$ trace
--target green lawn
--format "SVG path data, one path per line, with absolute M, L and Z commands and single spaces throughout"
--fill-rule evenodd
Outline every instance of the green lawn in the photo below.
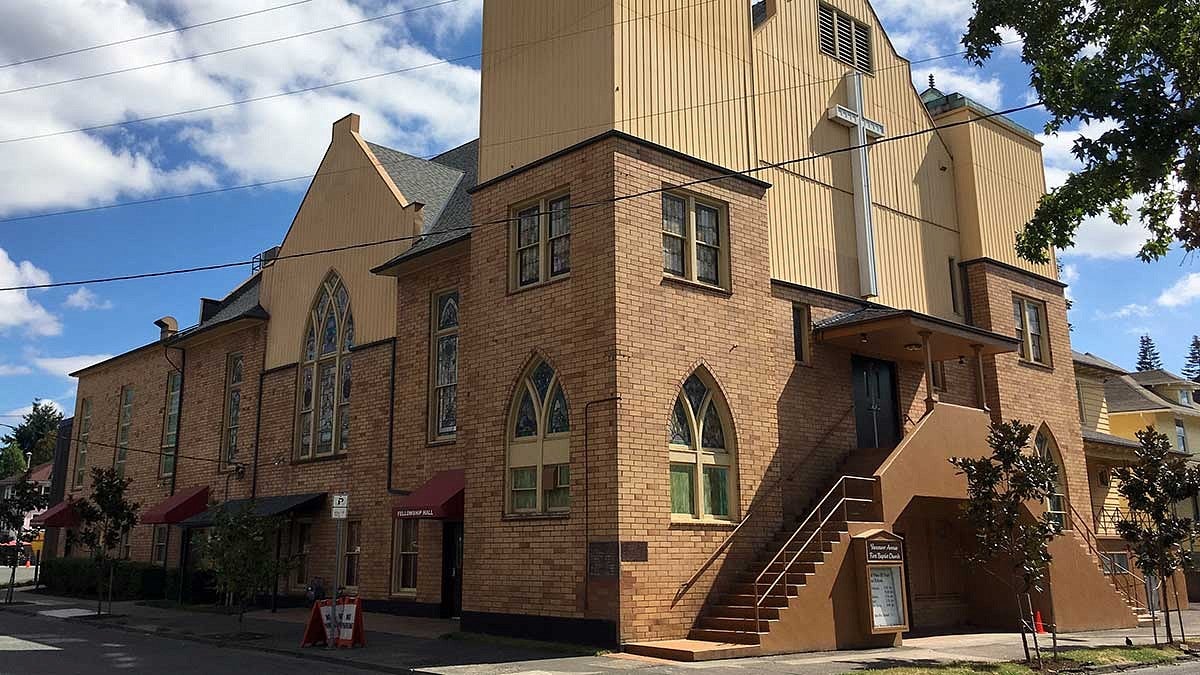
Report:
M 1111 647 L 1063 650 L 1058 653 L 1058 664 L 1054 662 L 1048 650 L 1042 650 L 1048 671 L 1054 671 L 1065 667 L 1074 668 L 1087 665 L 1103 666 L 1108 665 L 1160 664 L 1170 662 L 1182 656 L 1182 652 L 1173 648 L 1157 648 L 1150 646 L 1136 647 Z M 973 663 L 962 662 L 922 666 L 895 667 L 870 671 L 872 675 L 1034 675 L 1035 671 L 1022 663 Z

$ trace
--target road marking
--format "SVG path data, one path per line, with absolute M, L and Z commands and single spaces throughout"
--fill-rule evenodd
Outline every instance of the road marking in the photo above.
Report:
M 68 609 L 48 610 L 38 612 L 39 615 L 55 618 L 69 618 L 94 615 L 95 611 L 77 608 L 66 608 Z
M 0 652 L 21 651 L 56 651 L 61 648 L 53 646 L 21 639 L 16 637 L 0 635 Z

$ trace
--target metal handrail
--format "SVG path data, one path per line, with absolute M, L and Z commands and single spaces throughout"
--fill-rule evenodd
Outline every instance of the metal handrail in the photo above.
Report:
M 1067 503 L 1073 520 L 1079 525 L 1075 530 L 1081 533 L 1084 543 L 1093 554 L 1100 559 L 1102 575 L 1104 560 L 1109 560 L 1109 566 L 1112 571 L 1107 574 L 1115 588 L 1125 597 L 1126 601 L 1140 610 L 1149 610 L 1139 600 L 1136 593 L 1130 591 L 1131 582 L 1137 582 L 1149 591 L 1145 579 L 1133 571 L 1131 564 L 1124 572 L 1117 573 L 1115 562 L 1104 551 L 1100 550 L 1098 539 L 1095 533 L 1088 526 L 1086 520 L 1078 513 L 1073 504 Z M 1125 577 L 1124 581 L 1118 580 L 1118 575 Z
M 756 577 L 754 583 L 755 631 L 759 629 L 759 608 L 772 591 L 789 572 L 794 564 L 818 536 L 822 537 L 820 541 L 824 544 L 823 533 L 824 527 L 840 507 L 845 515 L 845 506 L 849 503 L 873 503 L 875 499 L 849 497 L 846 492 L 847 481 L 857 481 L 874 484 L 877 479 L 855 476 L 842 476 L 822 498 L 812 512 L 804 518 L 792 534 Z M 783 569 L 775 578 L 763 593 L 759 593 L 759 587 L 771 566 L 775 564 L 812 520 L 822 512 L 825 505 L 840 487 L 842 492 L 839 500 L 820 521 L 808 538 L 784 565 Z
M 735 536 L 750 519 L 759 512 L 755 508 L 750 508 L 742 519 L 737 525 L 724 539 L 689 579 L 681 583 L 679 587 L 681 594 L 697 580 L 732 542 Z M 829 438 L 854 409 L 852 404 L 822 435 L 813 448 L 818 448 Z M 787 474 L 779 477 L 776 482 L 782 485 L 783 481 L 789 480 L 795 476 L 801 468 L 807 465 L 807 461 L 802 461 Z

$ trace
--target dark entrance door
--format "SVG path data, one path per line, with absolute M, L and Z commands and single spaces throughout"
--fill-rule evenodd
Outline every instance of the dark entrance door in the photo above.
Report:
M 852 359 L 854 405 L 858 444 L 859 448 L 894 448 L 899 439 L 899 422 L 895 386 L 895 367 L 894 363 L 854 355 Z
M 463 522 L 444 522 L 443 527 L 442 588 L 442 612 L 445 617 L 455 618 L 461 616 L 462 604 L 463 531 Z

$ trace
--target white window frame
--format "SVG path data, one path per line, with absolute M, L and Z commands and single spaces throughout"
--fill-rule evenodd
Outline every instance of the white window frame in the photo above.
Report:
M 154 524 L 152 532 L 151 557 L 151 562 L 155 564 L 165 564 L 167 556 L 167 529 L 170 525 L 162 524 Z
M 339 581 L 338 586 L 343 589 L 355 590 L 361 585 L 363 572 L 362 561 L 363 520 L 347 520 L 346 524 L 344 546 L 343 545 L 341 571 L 342 577 Z M 351 562 L 353 562 L 354 575 L 353 584 L 349 583 L 348 577 L 351 569 Z M 351 534 L 357 534 L 357 543 L 352 542 Z
M 1190 450 L 1188 444 L 1187 429 L 1184 421 L 1180 418 L 1175 418 L 1174 423 L 1176 438 L 1176 443 L 1180 452 L 1184 454 L 1190 454 Z
M 119 410 L 116 447 L 114 454 L 113 467 L 119 477 L 124 477 L 130 438 L 132 431 L 132 419 L 134 396 L 135 392 L 132 385 L 125 385 L 120 389 Z
M 224 399 L 224 412 L 222 422 L 221 445 L 221 465 L 223 469 L 229 469 L 237 465 L 242 393 L 242 387 L 245 377 L 244 372 L 245 362 L 241 352 L 233 352 L 226 355 Z M 235 393 L 237 398 L 236 406 L 234 401 Z
M 516 291 L 528 289 L 570 276 L 571 268 L 571 226 L 572 214 L 570 194 L 562 190 L 525 202 L 511 209 L 513 222 L 510 228 L 510 240 L 509 285 L 511 290 Z M 521 257 L 526 252 L 536 253 L 538 273 L 536 279 L 524 282 L 521 275 Z M 521 228 L 527 218 L 536 218 L 537 240 L 522 245 L 520 237 Z M 553 251 L 556 246 L 565 246 L 567 250 L 566 269 L 553 270 Z M 554 225 L 565 222 L 565 230 L 555 232 Z
M 1030 363 L 1034 363 L 1048 367 L 1052 365 L 1051 348 L 1048 332 L 1048 322 L 1045 302 L 1014 294 L 1013 298 L 1015 331 L 1016 336 L 1021 340 L 1020 353 L 1021 359 Z M 1030 325 L 1029 318 L 1031 310 L 1035 312 L 1038 318 L 1040 326 L 1040 333 L 1034 333 Z M 1033 351 L 1032 346 L 1036 338 L 1040 353 L 1040 359 Z M 1019 310 L 1020 317 L 1016 316 Z
M 450 441 L 456 439 L 458 414 L 457 387 L 458 383 L 461 325 L 461 296 L 455 287 L 434 293 L 431 302 L 431 322 L 428 421 L 429 441 L 434 442 Z M 451 377 L 445 382 L 439 382 L 439 362 L 441 341 L 454 339 L 454 368 Z M 453 428 L 441 426 L 441 404 L 443 391 L 447 392 L 454 402 L 455 416 Z M 455 317 L 452 325 L 441 326 L 442 299 L 451 300 L 454 304 Z
M 691 193 L 671 190 L 663 192 L 661 204 L 661 225 L 663 240 L 663 278 L 676 279 L 727 291 L 731 290 L 729 209 L 726 204 Z M 716 214 L 718 242 L 714 245 L 699 240 L 697 234 L 697 214 L 699 210 L 708 210 Z M 684 234 L 673 233 L 666 228 L 666 203 L 671 200 L 684 203 Z M 698 271 L 699 255 L 702 249 L 716 249 L 717 279 L 713 280 L 700 279 Z M 668 268 L 666 258 L 668 238 L 681 242 L 683 271 L 677 272 Z
M 182 379 L 182 373 L 176 370 L 172 370 L 168 373 L 166 388 L 166 399 L 164 411 L 163 432 L 159 468 L 160 477 L 169 477 L 174 475 L 177 451 Z
M 313 521 L 307 520 L 296 520 L 291 523 L 289 534 L 289 552 L 294 564 L 293 568 L 288 573 L 289 587 L 296 589 L 306 588 L 311 578 L 311 558 L 313 535 L 315 529 Z M 302 541 L 301 536 L 303 532 L 307 535 Z M 298 575 L 302 575 L 303 579 L 297 579 Z
M 693 409 L 685 388 L 681 387 L 671 405 L 670 420 L 674 420 L 676 405 L 682 406 L 690 440 L 688 444 L 676 443 L 672 436 L 668 436 L 669 464 L 669 475 L 678 467 L 688 467 L 691 473 L 692 508 L 690 513 L 676 512 L 674 508 L 674 494 L 669 497 L 672 520 L 685 522 L 704 521 L 728 522 L 737 518 L 739 509 L 736 441 L 728 407 L 715 384 L 707 375 L 698 371 L 689 376 L 697 378 L 707 389 L 697 409 Z M 726 494 L 728 513 L 714 515 L 706 503 L 705 488 L 705 469 L 712 467 L 726 469 Z M 721 424 L 725 449 L 704 447 L 703 424 L 709 406 L 713 406 Z
M 419 574 L 419 536 L 421 520 L 398 518 L 393 521 L 393 552 L 391 586 L 391 595 L 412 596 L 416 594 Z M 404 564 L 407 559 L 411 559 L 412 563 L 411 568 L 412 574 L 411 585 L 404 585 Z
M 570 512 L 570 402 L 562 385 L 558 371 L 545 361 L 539 359 L 525 369 L 511 400 L 507 424 L 506 481 L 506 513 L 514 515 L 545 514 L 564 514 Z M 536 426 L 532 435 L 517 436 L 517 424 L 522 404 L 527 396 L 532 404 Z M 566 408 L 567 426 L 565 430 L 550 431 L 552 409 L 559 394 Z M 548 505 L 548 494 L 565 487 L 567 491 L 567 505 L 552 507 Z M 534 375 L 544 366 L 551 372 L 543 397 L 534 381 Z M 515 498 L 518 491 L 534 493 L 533 507 L 517 507 Z M 517 488 L 515 479 L 518 472 L 534 472 L 533 486 Z
M 92 402 L 90 398 L 83 398 L 80 404 L 80 422 L 75 451 L 75 462 L 72 489 L 82 489 L 85 485 L 87 473 L 87 460 L 92 411 Z

